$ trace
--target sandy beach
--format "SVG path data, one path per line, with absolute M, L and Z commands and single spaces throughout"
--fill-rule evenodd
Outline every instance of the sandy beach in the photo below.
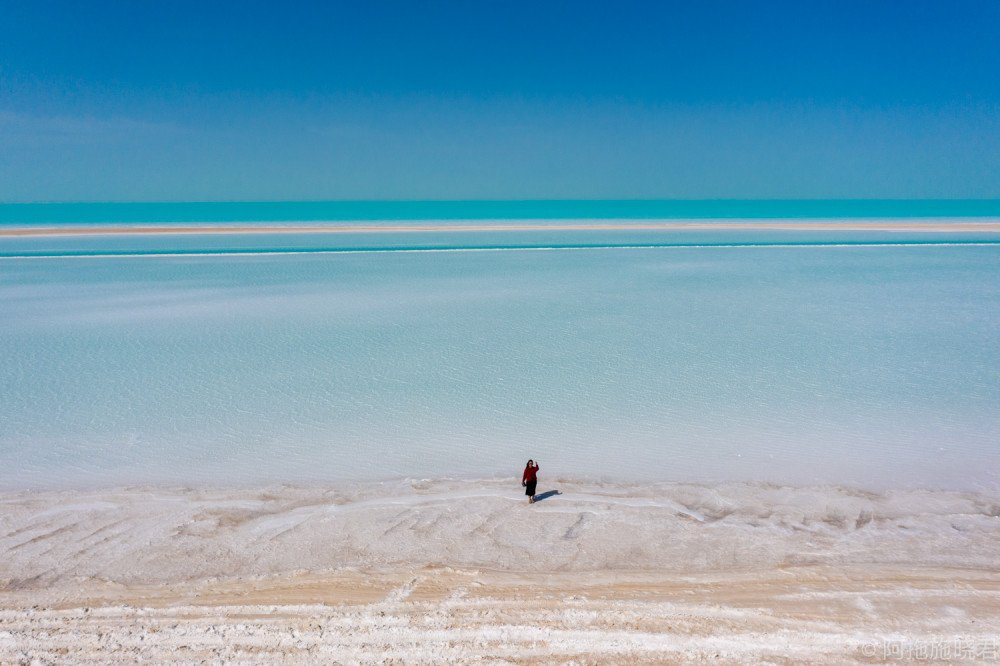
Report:
M 541 501 L 529 507 L 516 484 L 503 480 L 409 480 L 316 487 L 277 486 L 259 489 L 189 489 L 149 488 L 7 493 L 0 497 L 0 618 L 0 663 L 656 663 L 671 662 L 776 663 L 990 662 L 1000 648 L 1000 563 L 994 547 L 1000 534 L 1000 494 L 921 490 L 865 491 L 841 487 L 800 488 L 745 483 L 627 485 L 554 479 L 539 486 Z

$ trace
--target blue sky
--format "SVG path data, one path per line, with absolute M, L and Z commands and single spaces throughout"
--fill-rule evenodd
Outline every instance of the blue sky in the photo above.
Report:
M 310 3 L 96 3 L 5 0 L 0 15 L 0 201 L 640 198 L 1000 198 L 1000 2 L 577 3 L 401 2 Z

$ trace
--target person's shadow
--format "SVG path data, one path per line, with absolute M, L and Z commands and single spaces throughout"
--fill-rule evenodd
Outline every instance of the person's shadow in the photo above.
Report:
M 553 496 L 559 495 L 562 493 L 558 490 L 551 490 L 544 493 L 538 494 L 535 497 L 535 503 L 536 503 Z

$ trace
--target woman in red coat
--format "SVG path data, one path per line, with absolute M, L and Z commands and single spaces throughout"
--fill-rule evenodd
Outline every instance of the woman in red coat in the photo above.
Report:
M 529 502 L 534 504 L 537 480 L 536 476 L 539 468 L 537 463 L 532 460 L 529 460 L 522 476 L 522 484 L 526 489 L 526 494 L 529 498 Z

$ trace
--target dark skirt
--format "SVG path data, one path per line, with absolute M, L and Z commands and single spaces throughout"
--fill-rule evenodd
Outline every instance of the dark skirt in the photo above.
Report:
M 535 480 L 531 480 L 526 483 L 526 496 L 533 496 L 537 493 L 535 493 L 537 483 L 537 479 Z

